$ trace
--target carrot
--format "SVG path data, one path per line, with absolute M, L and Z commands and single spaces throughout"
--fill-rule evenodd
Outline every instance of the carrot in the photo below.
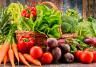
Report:
M 2 47 L 2 45 L 0 45 L 0 50 Z
M 19 52 L 19 57 L 22 62 L 29 67 L 31 67 L 24 57 L 22 53 Z
M 9 46 L 10 48 L 8 41 L 7 43 L 5 42 L 3 46 L 2 44 L 2 48 L 0 50 L 0 65 L 3 60 L 9 49 Z
M 41 62 L 37 60 L 32 58 L 29 54 L 24 54 L 25 59 L 31 63 L 36 65 L 41 66 Z
M 18 53 L 17 46 L 13 40 L 12 49 L 13 51 L 18 62 L 19 62 L 19 58 Z
M 8 61 L 8 55 L 5 55 L 4 60 L 4 67 Z
M 14 53 L 12 49 L 11 50 L 11 45 L 10 48 L 8 52 L 9 59 L 12 65 L 12 67 L 15 67 L 14 58 Z

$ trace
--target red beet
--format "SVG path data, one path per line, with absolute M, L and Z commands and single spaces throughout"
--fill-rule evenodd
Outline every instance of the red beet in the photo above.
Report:
M 50 48 L 54 48 L 58 46 L 58 42 L 56 38 L 48 38 L 47 40 L 47 44 Z
M 58 45 L 64 44 L 65 43 L 65 39 L 59 39 L 58 41 Z
M 61 53 L 62 55 L 61 50 L 59 47 L 57 47 L 53 49 L 52 52 L 54 59 L 55 63 L 56 62 L 61 58 Z
M 66 53 L 65 55 L 64 53 L 64 58 L 65 62 L 70 63 L 72 63 L 74 60 L 74 55 L 70 53 Z
M 96 38 L 86 38 L 84 41 L 85 43 L 93 46 L 96 46 Z
M 87 44 L 93 44 L 93 39 L 92 38 L 88 38 L 83 41 Z

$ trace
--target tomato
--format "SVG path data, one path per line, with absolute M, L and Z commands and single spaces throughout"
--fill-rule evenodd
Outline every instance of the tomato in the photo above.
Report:
M 29 6 L 23 10 L 21 14 L 23 17 L 30 18 L 30 17 L 32 13 L 33 17 L 36 17 L 37 13 L 36 12 L 36 8 L 34 7 Z
M 35 11 L 36 13 L 36 8 L 35 7 L 31 7 L 31 11 Z
M 27 6 L 27 10 L 31 10 L 31 6 Z
M 41 58 L 42 54 L 43 54 L 43 50 L 38 46 L 33 46 L 30 50 L 30 54 L 34 59 L 38 59 Z
M 93 60 L 93 53 L 89 51 L 86 51 L 82 52 L 82 53 L 80 57 L 81 62 L 84 63 L 91 63 Z
M 32 11 L 31 14 L 34 16 L 36 16 L 36 12 Z
M 93 62 L 96 62 L 96 51 L 93 51 Z
M 30 14 L 27 13 L 26 16 L 28 18 L 30 18 Z
M 21 14 L 21 16 L 25 17 L 27 12 L 25 9 L 24 9 Z
M 49 52 L 45 52 L 47 53 L 44 53 L 41 59 L 41 62 L 44 64 L 48 64 L 52 63 L 53 59 L 53 57 L 51 53 Z
M 75 52 L 75 56 L 77 60 L 80 60 L 80 57 L 83 51 L 78 50 L 78 51 Z

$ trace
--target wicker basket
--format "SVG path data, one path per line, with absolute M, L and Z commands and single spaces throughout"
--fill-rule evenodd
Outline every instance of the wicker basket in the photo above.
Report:
M 61 38 L 67 39 L 68 38 L 76 38 L 78 35 L 75 33 L 62 33 L 61 26 L 60 24 L 59 30 L 61 34 Z M 55 5 L 51 2 L 46 2 L 48 1 L 41 3 L 49 6 L 56 10 L 59 10 L 56 5 Z
M 35 45 L 43 45 L 44 43 L 47 39 L 47 35 L 35 32 L 29 31 L 18 31 L 18 30 L 15 32 L 16 34 L 17 43 L 19 41 L 21 37 L 26 36 L 30 36 L 34 39 L 35 43 Z
M 35 41 L 35 37 L 34 32 L 28 31 L 21 31 L 17 30 L 15 31 L 16 35 L 17 43 L 19 41 L 21 37 L 26 36 L 31 36 Z
M 66 39 L 75 38 L 79 36 L 75 33 L 69 33 L 67 34 L 62 34 L 61 38 Z
M 48 38 L 46 34 L 38 33 L 39 32 L 26 31 L 16 31 L 15 34 L 16 32 L 16 37 L 17 41 L 18 41 L 20 37 L 29 35 L 34 39 L 35 43 L 35 45 L 43 45 L 47 39 Z M 60 10 L 51 2 L 46 2 L 48 1 L 40 3 L 41 4 L 47 5 L 48 7 L 52 8 L 57 11 L 58 10 Z M 61 29 L 61 25 L 58 29 L 61 33 L 62 35 Z
M 37 32 L 35 32 L 35 44 L 38 45 L 43 45 L 47 39 L 47 35 L 46 34 L 42 34 Z

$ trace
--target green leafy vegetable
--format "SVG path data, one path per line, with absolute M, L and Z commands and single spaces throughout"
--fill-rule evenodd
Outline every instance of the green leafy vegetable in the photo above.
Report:
M 6 8 L 1 8 L 0 11 L 0 45 L 3 44 L 6 38 L 6 35 L 10 32 L 8 31 L 12 28 L 10 28 L 11 25 L 9 17 L 10 17 L 10 13 L 9 15 L 6 11 Z
M 85 20 L 84 20 L 78 24 L 77 28 L 77 32 L 78 36 L 85 37 L 89 36 L 93 36 L 92 33 L 90 26 L 90 22 L 89 22 Z
M 10 29 L 10 25 L 11 25 L 10 21 L 9 17 L 10 19 L 10 14 L 6 12 L 6 9 L 1 9 L 0 12 L 0 34 L 6 35 L 6 33 L 7 35 Z
M 60 37 L 60 33 L 59 29 L 61 22 L 61 12 L 59 11 L 57 11 L 53 9 L 46 7 L 48 6 L 42 5 L 37 5 L 36 7 L 38 12 L 36 21 L 35 22 L 35 26 L 34 30 L 38 32 L 47 34 L 49 37 L 56 37 L 56 38 Z
M 11 22 L 13 23 L 17 23 L 20 17 L 21 13 L 21 12 L 23 9 L 23 5 L 19 3 L 12 3 L 8 6 L 7 13 L 10 13 L 11 15 L 10 19 L 11 17 Z
M 71 52 L 73 53 L 78 50 L 83 50 L 90 47 L 90 46 L 84 43 L 82 39 L 76 38 L 77 39 L 73 39 L 70 46 L 71 48 Z
M 96 35 L 96 19 L 90 18 L 87 20 L 83 20 L 80 22 L 79 23 L 77 27 L 77 30 L 76 30 L 79 37 L 84 37 L 82 38 L 87 37 L 95 37 Z
M 62 19 L 63 23 L 61 24 L 62 32 L 65 33 L 75 33 L 76 31 L 76 27 L 77 29 L 78 22 L 80 18 L 79 14 L 76 10 L 70 9 L 68 9 L 64 15 L 63 13 Z
M 94 36 L 96 36 L 96 19 L 91 17 L 89 17 L 88 20 L 89 21 L 91 25 L 91 29 L 93 33 Z

